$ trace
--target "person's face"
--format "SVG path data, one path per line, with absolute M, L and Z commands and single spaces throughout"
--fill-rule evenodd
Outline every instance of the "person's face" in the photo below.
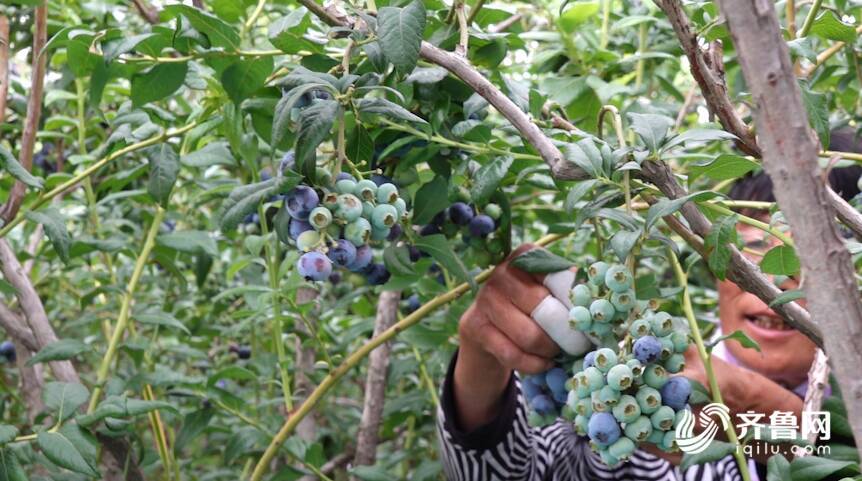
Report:
M 719 304 L 719 312 L 722 332 L 727 335 L 739 329 L 759 344 L 761 352 L 743 347 L 736 341 L 725 342 L 729 352 L 746 367 L 760 373 L 773 380 L 787 387 L 792 388 L 805 381 L 809 367 L 813 361 L 817 346 L 804 335 L 784 323 L 781 317 L 777 314 L 755 295 L 744 291 L 732 282 L 726 280 L 718 282 Z M 738 230 L 741 239 L 746 246 L 756 251 L 764 253 L 781 242 L 756 228 L 739 223 Z M 793 279 L 789 279 L 778 287 L 785 290 L 797 288 L 799 283 Z M 760 257 L 753 254 L 745 253 L 753 262 L 759 263 Z

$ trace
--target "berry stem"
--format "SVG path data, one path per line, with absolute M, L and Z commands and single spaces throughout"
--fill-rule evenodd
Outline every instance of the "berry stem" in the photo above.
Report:
M 668 248 L 668 257 L 673 268 L 678 282 L 683 288 L 683 310 L 688 321 L 692 336 L 706 373 L 713 402 L 724 404 L 717 380 L 711 364 L 711 355 L 706 349 L 703 338 L 697 323 L 692 305 L 688 284 L 688 278 L 673 250 Z M 733 426 L 729 424 L 725 431 L 730 442 L 738 447 L 734 451 L 734 456 L 737 462 L 740 473 L 744 481 L 751 481 L 747 460 L 739 448 L 740 444 Z

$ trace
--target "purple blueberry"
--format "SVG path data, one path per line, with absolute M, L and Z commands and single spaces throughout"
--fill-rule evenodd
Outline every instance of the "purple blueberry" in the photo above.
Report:
M 404 311 L 409 314 L 415 311 L 421 307 L 421 303 L 418 294 L 412 294 L 407 300 L 407 305 Z
M 393 184 L 394 185 L 395 183 L 391 178 L 384 175 L 383 175 L 376 174 L 371 176 L 371 179 L 378 187 L 384 184 L 389 183 Z
M 337 266 L 346 267 L 355 261 L 357 253 L 357 249 L 351 242 L 344 239 L 339 239 L 336 243 L 336 245 L 329 249 L 328 256 Z
M 565 392 L 565 383 L 568 377 L 565 371 L 562 368 L 556 367 L 549 370 L 545 373 L 545 382 L 553 393 L 561 392 Z
M 356 248 L 356 251 L 354 261 L 346 266 L 351 272 L 359 272 L 367 268 L 372 263 L 372 250 L 370 246 L 366 244 Z
M 661 355 L 662 345 L 660 341 L 655 336 L 645 336 L 636 340 L 633 347 L 633 351 L 634 357 L 644 365 L 657 361 Z
M 331 275 L 329 276 L 328 280 L 332 285 L 336 285 L 340 283 L 342 279 L 342 275 L 341 272 L 337 271 L 333 271 Z
M 237 355 L 239 359 L 249 359 L 251 356 L 251 348 L 248 346 L 239 346 L 236 351 Z
M 382 263 L 375 263 L 370 266 L 366 272 L 366 278 L 370 285 L 380 285 L 384 284 L 388 281 L 390 277 L 390 273 Z
M 596 351 L 591 351 L 585 355 L 584 360 L 583 368 L 585 369 L 587 368 L 595 365 L 595 361 Z
M 307 221 L 292 218 L 289 222 L 289 235 L 291 239 L 295 241 L 301 233 L 308 231 L 313 230 L 313 228 Z
M 8 362 L 14 362 L 16 359 L 16 352 L 14 344 L 10 341 L 7 340 L 0 343 L 0 356 L 5 357 Z
M 346 180 L 350 180 L 354 182 L 356 182 L 356 181 L 355 177 L 348 173 L 344 172 L 340 172 L 336 177 L 335 181 Z
M 621 433 L 619 425 L 612 414 L 605 412 L 598 412 L 591 415 L 588 425 L 588 436 L 592 441 L 601 446 L 607 446 L 614 443 L 619 438 Z
M 533 376 L 527 376 L 522 379 L 521 386 L 522 391 L 528 402 L 538 395 L 542 394 L 543 381 L 540 379 L 541 375 L 537 375 Z
M 308 281 L 322 281 L 327 279 L 330 275 L 332 271 L 332 264 L 329 258 L 317 251 L 312 251 L 302 255 L 297 262 L 297 267 L 300 275 Z
M 419 234 L 421 236 L 427 236 L 436 234 L 440 234 L 440 230 L 438 226 L 433 224 L 428 224 L 421 227 Z
M 310 213 L 319 203 L 319 197 L 315 190 L 308 186 L 300 185 L 295 188 L 288 193 L 285 199 L 286 206 L 289 214 L 292 218 L 302 220 L 307 220 Z
M 413 262 L 417 262 L 422 256 L 422 252 L 415 246 L 412 245 L 408 247 L 409 257 L 412 263 Z
M 435 215 L 432 219 L 430 223 L 432 225 L 439 227 L 443 226 L 446 220 L 446 210 L 443 210 Z
M 391 226 L 387 239 L 389 242 L 397 240 L 403 233 L 403 229 L 400 224 L 397 223 Z
M 483 214 L 481 214 L 474 217 L 469 223 L 468 228 L 472 237 L 485 237 L 495 230 L 495 224 L 492 218 Z
M 682 410 L 688 402 L 691 394 L 691 385 L 688 379 L 682 376 L 675 376 L 668 379 L 666 383 L 662 387 L 660 391 L 662 403 L 670 407 L 676 411 Z
M 534 411 L 540 414 L 544 415 L 553 413 L 556 409 L 556 405 L 551 398 L 544 394 L 538 394 L 530 400 L 530 405 Z
M 448 218 L 455 224 L 461 226 L 468 225 L 474 216 L 473 208 L 467 204 L 462 202 L 457 202 L 448 207 Z

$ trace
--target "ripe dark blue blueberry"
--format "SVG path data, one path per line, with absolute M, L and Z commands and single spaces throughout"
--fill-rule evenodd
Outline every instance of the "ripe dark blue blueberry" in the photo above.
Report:
M 8 362 L 14 362 L 16 359 L 16 352 L 14 344 L 10 341 L 7 340 L 0 343 L 0 356 L 5 357 Z
M 662 346 L 661 342 L 654 336 L 645 336 L 636 340 L 633 347 L 633 351 L 634 357 L 644 365 L 657 361 L 661 355 Z
M 434 224 L 428 224 L 421 227 L 419 232 L 420 236 L 427 236 L 437 234 L 441 232 L 438 226 Z
M 595 412 L 590 418 L 588 426 L 588 436 L 592 441 L 601 446 L 607 446 L 614 443 L 620 436 L 621 432 L 620 427 L 613 415 L 607 412 Z
M 371 265 L 368 269 L 366 273 L 366 278 L 370 285 L 380 285 L 384 284 L 388 281 L 390 277 L 390 273 L 382 263 L 376 263 Z
M 495 230 L 495 224 L 492 218 L 484 214 L 481 214 L 474 217 L 469 223 L 468 228 L 471 236 L 476 237 L 485 237 L 490 234 Z
M 335 181 L 346 180 L 350 180 L 354 182 L 356 182 L 356 181 L 355 177 L 348 173 L 344 172 L 340 172 L 336 177 Z
M 591 351 L 585 355 L 584 360 L 583 368 L 585 369 L 589 367 L 594 366 L 595 364 L 596 351 Z
M 366 244 L 356 248 L 355 260 L 346 266 L 351 272 L 359 272 L 367 268 L 371 264 L 373 251 L 372 253 L 371 247 Z
M 545 382 L 553 393 L 565 392 L 565 383 L 568 377 L 565 371 L 562 368 L 556 367 L 549 370 L 545 373 Z
M 421 307 L 421 303 L 418 294 L 412 294 L 407 300 L 407 305 L 405 310 L 408 314 L 415 311 Z
M 295 241 L 302 233 L 313 230 L 313 227 L 308 222 L 301 220 L 291 218 L 289 225 L 289 235 L 291 239 Z
M 412 263 L 413 262 L 417 262 L 422 256 L 422 252 L 416 247 L 412 245 L 408 247 L 409 257 Z
M 522 391 L 528 402 L 538 395 L 542 393 L 543 381 L 540 375 L 536 375 L 534 376 L 528 376 L 524 377 L 521 383 L 521 387 Z
M 402 235 L 403 231 L 401 225 L 396 223 L 391 228 L 387 237 L 387 241 L 394 241 L 398 239 Z
M 530 400 L 530 406 L 538 413 L 544 415 L 552 413 L 556 410 L 556 406 L 553 400 L 546 395 L 542 394 L 538 394 Z
M 308 186 L 300 185 L 295 188 L 288 193 L 285 199 L 285 203 L 289 214 L 292 218 L 302 220 L 307 220 L 310 213 L 319 203 L 319 197 L 315 190 Z
M 374 174 L 370 178 L 378 187 L 384 184 L 395 184 L 394 180 L 389 177 L 384 175 Z
M 327 257 L 319 252 L 313 251 L 302 255 L 297 262 L 297 267 L 299 272 L 302 277 L 309 281 L 322 281 L 327 279 L 330 275 L 332 271 L 332 263 Z
M 239 346 L 236 352 L 237 356 L 241 359 L 249 359 L 251 356 L 251 348 L 248 346 Z
M 684 408 L 688 402 L 691 394 L 691 385 L 688 379 L 682 376 L 674 376 L 669 379 L 662 387 L 660 391 L 662 403 L 678 411 Z
M 342 278 L 342 275 L 340 271 L 333 271 L 331 275 L 329 276 L 328 280 L 333 286 L 337 285 L 341 282 Z
M 338 266 L 345 267 L 353 263 L 356 258 L 357 253 L 357 249 L 351 242 L 344 239 L 339 239 L 333 247 L 329 249 L 327 256 Z
M 448 215 L 450 220 L 457 225 L 462 226 L 469 224 L 474 216 L 473 208 L 464 202 L 456 202 L 448 208 Z

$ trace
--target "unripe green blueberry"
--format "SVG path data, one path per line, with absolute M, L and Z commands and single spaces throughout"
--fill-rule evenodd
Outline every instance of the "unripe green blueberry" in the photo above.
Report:
M 590 312 L 593 320 L 598 323 L 609 323 L 613 318 L 616 312 L 612 304 L 608 300 L 599 298 L 593 301 L 590 305 Z
M 576 329 L 582 331 L 588 331 L 592 325 L 592 317 L 588 308 L 581 306 L 575 306 L 569 311 L 571 324 Z
M 585 284 L 578 284 L 572 288 L 571 294 L 571 298 L 572 302 L 575 306 L 580 306 L 587 307 L 591 304 L 592 300 L 592 293 L 589 287 Z
M 653 430 L 650 435 L 647 439 L 646 442 L 659 446 L 664 438 L 665 432 L 660 430 Z
M 617 354 L 612 349 L 606 348 L 601 348 L 596 351 L 594 362 L 596 368 L 603 373 L 607 373 L 613 366 L 617 364 Z
M 672 430 L 665 433 L 661 443 L 659 446 L 662 450 L 667 451 L 674 451 L 677 449 L 675 431 Z
M 599 391 L 605 384 L 604 375 L 598 368 L 594 366 L 590 366 L 583 371 L 586 379 L 586 385 L 591 393 Z
M 333 222 L 328 225 L 324 232 L 332 238 L 337 239 L 341 237 L 341 226 Z
M 594 322 L 589 332 L 591 334 L 595 336 L 600 338 L 605 336 L 611 333 L 612 327 L 609 323 L 604 323 Z
M 340 194 L 352 194 L 355 192 L 357 183 L 353 180 L 349 179 L 343 179 L 336 182 L 335 187 L 336 192 Z
M 324 194 L 322 201 L 322 205 L 327 208 L 334 212 L 338 206 L 337 202 L 338 198 L 338 192 L 328 192 Z
M 351 194 L 342 194 L 338 196 L 336 214 L 341 218 L 348 222 L 351 222 L 361 217 L 363 209 L 361 201 L 355 196 Z
M 675 415 L 673 424 L 673 428 L 676 429 L 679 424 L 681 423 L 686 411 L 690 409 L 687 405 L 687 407 L 676 412 Z
M 651 325 L 654 335 L 658 337 L 667 336 L 673 332 L 673 321 L 670 315 L 665 312 L 657 312 L 652 316 Z
M 456 196 L 457 200 L 464 203 L 468 203 L 472 202 L 472 197 L 469 190 L 465 186 L 461 185 L 457 187 Z
M 671 334 L 671 339 L 676 353 L 681 353 L 685 352 L 688 348 L 689 344 L 689 339 L 687 333 L 676 331 Z
M 628 423 L 634 421 L 641 415 L 641 411 L 636 399 L 632 396 L 627 394 L 621 396 L 616 406 L 614 406 L 612 411 L 615 418 L 622 423 Z
M 374 209 L 371 220 L 373 226 L 380 229 L 389 228 L 398 221 L 398 217 L 396 208 L 388 204 L 379 204 Z
M 674 410 L 668 406 L 662 406 L 649 416 L 654 429 L 658 429 L 664 431 L 670 430 L 673 426 L 675 415 Z
M 603 285 L 606 273 L 609 267 L 609 265 L 601 260 L 590 265 L 587 271 L 590 282 L 594 285 L 599 286 Z
M 592 415 L 592 404 L 590 398 L 583 398 L 577 400 L 576 404 L 574 409 L 577 414 L 582 415 L 588 417 Z
M 673 342 L 670 335 L 668 335 L 663 337 L 659 338 L 661 345 L 661 349 L 659 359 L 663 361 L 669 359 L 671 355 L 675 352 Z
M 403 198 L 398 197 L 391 205 L 396 208 L 397 214 L 399 219 L 403 219 L 407 211 L 406 203 Z
M 594 413 L 605 412 L 610 410 L 609 406 L 601 399 L 601 391 L 602 390 L 591 392 L 591 405 Z
M 317 183 L 320 185 L 332 185 L 332 176 L 331 172 L 327 169 L 318 166 L 315 170 L 316 174 Z
M 384 183 L 377 188 L 377 203 L 391 203 L 398 199 L 398 190 L 396 186 L 390 183 Z
M 629 458 L 635 450 L 635 445 L 633 441 L 627 437 L 623 436 L 609 446 L 608 451 L 610 455 L 619 460 L 625 460 Z
M 502 210 L 500 206 L 491 202 L 490 204 L 486 205 L 483 211 L 488 216 L 495 220 L 499 219 L 502 215 Z
M 644 382 L 649 386 L 656 389 L 660 389 L 667 381 L 669 376 L 667 370 L 659 364 L 651 364 L 646 367 L 643 376 Z
M 371 219 L 373 214 L 374 209 L 375 205 L 370 202 L 364 201 L 362 203 L 362 212 L 361 216 L 367 219 Z
M 633 421 L 626 424 L 624 431 L 626 437 L 637 443 L 644 442 L 649 437 L 653 430 L 653 428 L 649 417 L 642 415 Z
M 364 179 L 357 182 L 354 190 L 352 193 L 364 201 L 373 202 L 376 198 L 377 186 L 372 180 Z
M 315 229 L 320 230 L 324 230 L 332 221 L 332 215 L 329 209 L 325 207 L 315 207 L 309 215 L 309 222 Z
M 628 290 L 621 292 L 614 292 L 611 296 L 611 302 L 617 311 L 627 313 L 635 307 L 636 301 L 634 290 Z
M 685 367 L 685 359 L 684 355 L 679 353 L 675 353 L 668 358 L 663 364 L 666 370 L 670 373 L 678 373 L 682 371 Z
M 603 463 L 609 467 L 613 467 L 617 466 L 620 462 L 620 460 L 612 455 L 608 449 L 602 449 L 598 451 L 601 459 Z
M 501 238 L 493 237 L 495 238 L 486 239 L 486 246 L 489 253 L 495 254 L 499 254 L 503 252 L 504 248 L 504 244 Z
M 581 436 L 586 436 L 588 431 L 589 416 L 578 414 L 575 418 L 574 424 L 576 429 L 577 434 Z
M 599 399 L 602 403 L 610 408 L 616 405 L 619 400 L 620 396 L 620 392 L 614 389 L 610 385 L 605 385 L 599 392 Z
M 530 411 L 527 416 L 528 424 L 532 427 L 540 427 L 545 424 L 543 416 L 537 412 L 533 411 Z
M 626 364 L 616 364 L 607 372 L 607 382 L 609 386 L 618 391 L 623 391 L 632 385 L 634 378 L 631 370 Z
M 560 416 L 567 421 L 573 422 L 577 414 L 568 405 L 564 405 L 561 409 Z
M 317 231 L 313 230 L 309 230 L 301 233 L 297 238 L 296 241 L 298 249 L 302 251 L 308 251 L 316 247 L 320 241 L 320 235 Z
M 644 319 L 637 319 L 632 322 L 629 331 L 632 337 L 636 339 L 650 334 L 651 327 L 649 322 Z
M 641 386 L 635 396 L 643 414 L 649 415 L 655 412 L 661 405 L 661 396 L 658 390 L 649 386 Z
M 630 368 L 633 378 L 637 379 L 641 378 L 644 370 L 643 366 L 638 359 L 633 358 L 626 361 L 626 365 Z
M 372 229 L 370 224 L 365 218 L 358 218 L 348 224 L 347 224 L 344 230 L 344 238 L 348 240 L 356 246 L 358 247 L 367 243 L 371 235 Z
M 613 334 L 619 338 L 623 338 L 627 334 L 628 328 L 627 323 L 616 320 L 611 324 Z
M 382 241 L 386 239 L 390 233 L 391 228 L 379 228 L 375 226 L 372 226 L 371 241 Z
M 575 374 L 572 380 L 573 388 L 579 398 L 589 400 L 590 393 L 591 393 L 589 380 L 583 371 Z
M 605 275 L 604 283 L 612 292 L 624 292 L 630 289 L 633 283 L 632 276 L 626 267 L 622 265 L 613 265 L 608 268 Z

